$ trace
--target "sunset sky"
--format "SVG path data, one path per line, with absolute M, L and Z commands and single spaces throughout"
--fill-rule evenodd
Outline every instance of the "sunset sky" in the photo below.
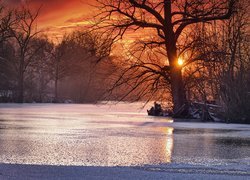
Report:
M 23 5 L 28 5 L 30 9 L 34 10 L 41 8 L 38 19 L 38 28 L 55 40 L 56 37 L 61 37 L 64 33 L 68 32 L 77 27 L 86 25 L 88 23 L 87 18 L 92 16 L 93 10 L 94 8 L 89 4 L 94 4 L 96 0 L 3 0 L 6 7 L 11 8 L 20 7 Z

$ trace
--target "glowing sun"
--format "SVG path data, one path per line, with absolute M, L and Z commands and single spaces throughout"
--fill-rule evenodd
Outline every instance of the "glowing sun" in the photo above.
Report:
M 184 60 L 182 58 L 178 58 L 178 65 L 181 66 L 184 64 Z

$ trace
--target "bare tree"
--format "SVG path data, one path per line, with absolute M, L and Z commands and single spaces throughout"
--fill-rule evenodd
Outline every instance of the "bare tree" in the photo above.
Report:
M 4 42 L 6 39 L 10 37 L 9 30 L 11 27 L 15 22 L 15 21 L 12 17 L 12 12 L 7 10 L 6 9 L 4 6 L 0 5 L 0 43 Z
M 54 69 L 51 67 L 53 58 L 51 52 L 53 51 L 54 45 L 54 44 L 50 42 L 46 36 L 40 36 L 35 38 L 31 41 L 32 46 L 31 48 L 37 49 L 35 48 L 39 48 L 34 56 L 34 61 L 32 61 L 26 71 L 26 72 L 29 76 L 25 78 L 25 91 L 29 94 L 25 97 L 31 102 L 33 101 L 40 102 L 50 102 L 49 96 L 50 94 L 50 89 L 49 84 L 52 80 L 51 71 Z
M 109 37 L 102 34 L 95 33 L 91 33 L 86 31 L 82 32 L 80 31 L 76 31 L 72 33 L 64 36 L 62 40 L 55 48 L 53 52 L 53 66 L 54 68 L 53 73 L 55 85 L 54 90 L 55 98 L 55 102 L 59 101 L 58 100 L 58 85 L 59 81 L 68 77 L 72 77 L 76 75 L 76 74 L 85 76 L 89 77 L 85 84 L 90 84 L 91 78 L 91 72 L 87 76 L 85 66 L 93 70 L 96 64 L 100 61 L 108 57 L 110 53 L 111 49 L 111 44 L 112 42 Z M 92 69 L 90 66 L 92 63 Z
M 92 59 L 93 63 L 97 63 L 106 58 L 109 57 L 109 56 L 111 52 L 111 48 L 113 44 L 113 42 L 110 35 L 106 33 L 97 32 L 85 31 L 74 31 L 70 36 L 71 40 L 80 46 L 84 49 L 85 57 L 87 59 Z
M 58 102 L 58 87 L 59 81 L 64 79 L 75 74 L 79 73 L 81 68 L 80 63 L 84 60 L 86 55 L 85 50 L 81 45 L 74 41 L 74 38 L 70 35 L 65 35 L 60 43 L 54 47 L 54 49 L 52 52 L 52 58 L 53 56 L 52 63 L 52 74 L 54 81 L 54 102 Z
M 156 46 L 164 48 L 167 59 L 165 65 L 161 68 L 165 70 L 166 75 L 169 79 L 171 87 L 171 92 L 174 105 L 174 111 L 176 114 L 185 106 L 186 100 L 186 95 L 182 78 L 182 67 L 178 65 L 178 56 L 177 45 L 180 40 L 181 42 L 181 37 L 184 32 L 189 33 L 191 25 L 218 20 L 229 19 L 233 12 L 235 0 L 224 0 L 220 1 L 208 0 L 200 0 L 196 1 L 188 0 L 179 0 L 175 1 L 169 0 L 111 0 L 96 0 L 100 3 L 98 7 L 100 13 L 96 16 L 97 22 L 96 28 L 104 28 L 114 35 L 114 39 L 122 38 L 126 34 L 137 31 L 140 32 L 149 32 L 155 36 L 149 40 L 143 36 L 141 40 L 147 46 Z
M 31 43 L 31 42 L 38 34 L 39 33 L 36 28 L 36 20 L 38 16 L 39 10 L 37 12 L 33 13 L 28 9 L 24 7 L 23 8 L 15 10 L 14 13 L 13 17 L 17 23 L 15 23 L 9 31 L 12 38 L 17 46 L 16 47 L 18 51 L 17 65 L 18 79 L 18 95 L 17 102 L 22 103 L 24 100 L 24 75 L 34 56 L 39 49 L 40 47 L 35 48 L 35 49 L 30 47 Z
M 15 89 L 16 83 L 16 78 L 15 59 L 15 55 L 14 57 L 15 51 L 12 45 L 13 44 L 11 44 L 7 42 L 2 42 L 2 45 L 0 49 L 1 58 L 0 59 L 0 89 L 1 97 L 0 101 L 3 102 L 13 102 L 14 91 Z
M 53 71 L 52 71 L 54 79 L 55 84 L 54 85 L 54 102 L 57 102 L 58 100 L 58 82 L 60 79 L 66 77 L 68 73 L 68 69 L 65 64 L 66 64 L 63 58 L 63 57 L 66 52 L 66 42 L 65 40 L 61 40 L 63 41 L 55 47 L 54 51 L 52 51 L 53 61 L 53 65 L 52 63 L 53 69 Z
M 14 87 L 15 85 L 15 76 L 14 61 L 15 57 L 14 56 L 14 52 L 15 52 L 13 44 L 7 41 L 11 39 L 11 36 L 10 29 L 15 25 L 16 21 L 13 17 L 13 12 L 9 10 L 1 4 L 0 7 L 0 88 L 2 100 L 2 101 L 7 102 L 12 101 Z
M 184 71 L 185 85 L 188 91 L 189 98 L 193 100 L 203 101 L 204 104 L 210 100 L 217 103 L 221 108 L 217 109 L 228 121 L 247 122 L 247 117 L 249 117 L 249 105 L 250 99 L 248 94 L 249 88 L 248 84 L 249 78 L 249 31 L 248 27 L 249 21 L 249 3 L 244 0 L 239 0 L 235 5 L 235 12 L 230 19 L 217 23 L 219 22 L 214 21 L 208 24 L 201 24 L 196 27 L 195 32 L 195 37 L 189 36 L 193 39 L 188 47 L 189 57 L 188 63 L 191 62 L 188 66 L 186 66 Z
M 250 41 L 249 37 L 250 33 L 248 26 L 250 21 L 248 8 L 250 7 L 248 1 L 240 0 L 237 6 L 238 11 L 234 15 L 231 19 L 224 23 L 223 27 L 222 32 L 223 51 L 226 52 L 224 57 L 225 61 L 221 69 L 219 78 L 221 79 L 220 86 L 220 95 L 223 105 L 225 112 L 225 116 L 227 119 L 227 121 L 233 122 L 237 121 L 240 122 L 249 123 L 249 116 L 250 108 L 249 110 L 250 98 L 249 93 L 250 89 L 249 85 L 250 61 L 250 56 L 249 49 Z
M 14 18 L 13 19 L 13 15 L 12 11 L 8 10 L 2 5 L 0 5 L 0 45 L 2 49 L 5 41 L 11 37 L 10 30 L 16 22 Z M 1 59 L 3 58 L 1 53 L 0 57 Z
M 168 95 L 170 90 L 169 82 L 169 78 L 166 73 L 167 69 L 161 67 L 162 63 L 163 65 L 162 59 L 151 51 L 147 51 L 148 53 L 137 55 L 136 50 L 131 52 L 127 53 L 127 58 L 120 56 L 114 58 L 114 64 L 116 65 L 116 69 L 110 77 L 113 84 L 109 89 L 108 87 L 108 92 L 106 95 L 106 100 L 109 97 L 113 98 L 114 94 L 117 98 L 115 99 L 121 101 L 126 100 L 133 101 L 146 100 L 148 101 L 153 100 L 157 100 L 159 101 L 167 98 L 163 98 Z M 143 60 L 141 59 L 143 56 Z

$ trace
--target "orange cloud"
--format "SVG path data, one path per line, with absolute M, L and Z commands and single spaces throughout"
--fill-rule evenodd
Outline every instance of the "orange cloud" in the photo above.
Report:
M 89 23 L 86 19 L 92 16 L 93 8 L 89 5 L 94 3 L 96 0 L 3 0 L 4 4 L 9 8 L 14 8 L 19 7 L 22 5 L 28 6 L 31 10 L 36 11 L 41 7 L 37 21 L 38 23 L 38 28 L 49 35 L 57 36 L 61 36 L 65 33 L 74 29 L 88 25 Z

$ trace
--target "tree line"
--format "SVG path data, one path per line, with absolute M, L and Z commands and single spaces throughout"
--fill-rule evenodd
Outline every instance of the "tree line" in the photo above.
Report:
M 37 30 L 37 18 L 40 10 L 32 11 L 26 7 L 19 8 L 10 10 L 1 5 L 0 12 L 0 102 L 16 102 L 20 103 L 27 102 L 63 102 L 67 100 L 79 103 L 96 101 L 103 93 L 106 86 L 102 83 L 106 80 L 105 76 L 113 67 L 112 63 L 103 61 L 108 58 L 111 50 L 111 41 L 108 36 L 101 34 L 88 32 L 83 30 L 65 34 L 59 42 L 55 43 L 50 40 L 43 32 Z M 98 87 L 98 83 L 102 84 L 101 88 Z M 97 63 L 101 60 L 104 62 Z
M 167 102 L 165 108 L 171 108 L 176 117 L 188 117 L 190 113 L 190 107 L 196 102 L 203 104 L 209 110 L 208 104 L 215 104 L 218 109 L 217 113 L 228 122 L 249 122 L 250 112 L 250 80 L 249 27 L 249 3 L 245 0 L 224 0 L 219 2 L 212 0 L 200 1 L 184 0 L 173 1 L 163 0 L 127 1 L 115 0 L 99 0 L 98 13 L 92 20 L 95 24 L 87 31 L 76 31 L 69 34 L 65 34 L 61 41 L 55 44 L 48 39 L 42 32 L 37 32 L 36 21 L 39 11 L 32 13 L 29 9 L 25 8 L 8 11 L 2 7 L 0 13 L 1 18 L 0 25 L 0 97 L 2 102 L 63 102 L 67 100 L 79 103 L 101 100 L 138 101 L 154 101 Z M 136 38 L 130 43 L 122 41 L 132 34 L 136 34 Z M 182 63 L 178 62 L 182 59 Z

